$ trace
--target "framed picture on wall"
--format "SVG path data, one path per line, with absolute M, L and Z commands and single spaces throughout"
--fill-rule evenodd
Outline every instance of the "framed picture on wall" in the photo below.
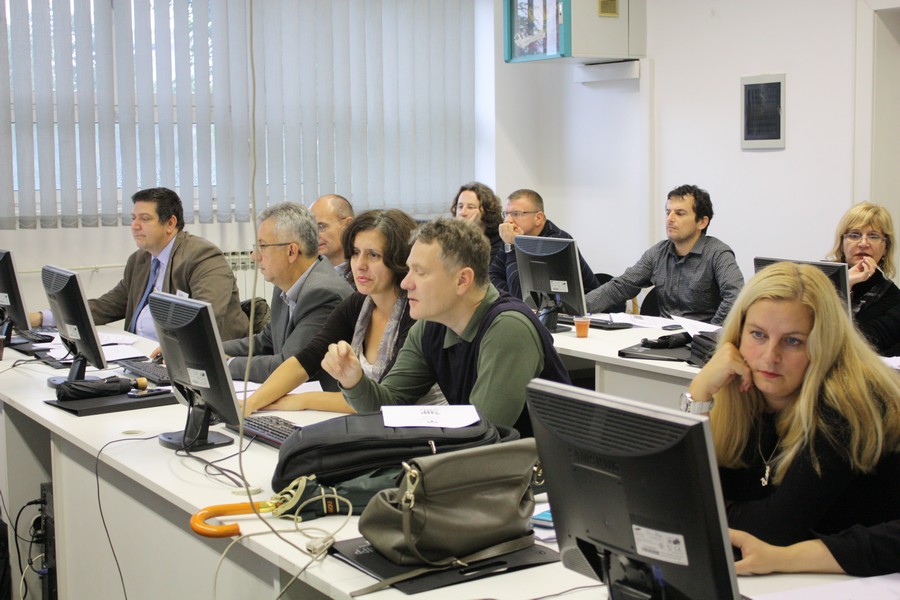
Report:
M 775 75 L 761 75 L 741 78 L 742 107 L 741 116 L 741 149 L 785 149 L 785 73 Z
M 570 0 L 504 0 L 504 58 L 506 62 L 517 62 L 538 60 L 571 56 Z

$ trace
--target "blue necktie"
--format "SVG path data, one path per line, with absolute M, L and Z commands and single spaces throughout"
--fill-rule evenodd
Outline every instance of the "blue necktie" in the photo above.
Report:
M 136 327 L 139 316 L 146 304 L 149 296 L 153 289 L 159 272 L 160 262 L 158 258 L 153 258 L 151 262 L 151 268 L 147 284 L 144 292 L 136 308 L 128 331 L 136 334 Z

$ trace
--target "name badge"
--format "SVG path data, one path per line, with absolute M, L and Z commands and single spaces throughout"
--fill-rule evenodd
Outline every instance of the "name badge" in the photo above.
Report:
M 189 294 L 185 292 L 180 290 L 176 290 L 176 296 L 182 298 L 190 298 Z

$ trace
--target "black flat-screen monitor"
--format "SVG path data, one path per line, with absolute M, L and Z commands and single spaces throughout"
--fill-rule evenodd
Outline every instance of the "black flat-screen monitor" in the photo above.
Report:
M 577 245 L 573 239 L 518 235 L 515 239 L 515 250 L 521 289 L 525 301 L 530 297 L 538 310 L 538 318 L 550 332 L 569 331 L 570 327 L 557 325 L 557 316 L 560 312 L 574 316 L 587 315 Z
M 72 366 L 67 377 L 50 377 L 47 384 L 55 388 L 64 381 L 86 380 L 85 374 L 87 363 L 100 370 L 106 369 L 107 365 L 100 340 L 79 278 L 76 272 L 49 265 L 42 268 L 42 283 L 48 299 L 49 306 L 55 320 L 62 343 L 73 356 Z
M 0 250 L 0 309 L 2 313 L 0 325 L 0 336 L 8 346 L 12 341 L 12 333 L 13 327 L 21 331 L 27 331 L 31 329 L 27 312 L 16 274 L 12 253 L 7 250 Z
M 754 257 L 754 272 L 758 272 L 762 269 L 769 265 L 781 262 L 788 262 L 811 265 L 819 269 L 827 276 L 834 286 L 845 307 L 846 307 L 848 316 L 851 316 L 851 301 L 849 279 L 848 265 L 845 263 L 821 261 L 811 261 L 763 257 Z
M 740 598 L 708 418 L 535 379 L 527 387 L 527 403 L 547 488 L 561 559 L 565 567 L 605 582 L 612 600 L 640 598 L 678 600 L 702 598 Z
M 229 373 L 213 311 L 209 303 L 161 292 L 154 292 L 149 296 L 148 303 L 156 329 L 161 350 L 176 398 L 188 406 L 189 412 L 184 431 L 164 433 L 159 436 L 160 443 L 167 448 L 195 451 L 232 444 L 233 440 L 229 435 L 208 431 L 213 414 L 228 424 L 239 426 L 240 422 L 238 402 Z

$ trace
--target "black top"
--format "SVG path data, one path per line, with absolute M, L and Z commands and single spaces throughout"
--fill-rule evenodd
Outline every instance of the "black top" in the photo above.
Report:
M 367 295 L 357 292 L 353 292 L 336 307 L 315 337 L 295 357 L 307 372 L 310 381 L 321 372 L 321 364 L 330 344 L 344 341 L 351 343 L 357 322 Z M 392 366 L 399 348 L 403 346 L 409 330 L 415 321 L 409 316 L 408 304 L 401 319 L 399 334 L 390 365 Z M 385 374 L 391 369 L 387 368 Z
M 900 289 L 890 280 L 877 269 L 871 278 L 853 286 L 851 299 L 852 307 L 855 312 L 854 319 L 860 332 L 869 340 L 879 354 L 886 356 L 895 356 L 900 354 Z
M 814 533 L 831 534 L 841 532 L 855 524 L 872 525 L 900 518 L 900 453 L 883 456 L 874 473 L 862 474 L 852 470 L 842 442 L 837 447 L 820 434 L 815 437 L 814 444 L 822 475 L 815 473 L 808 450 L 802 449 L 795 458 L 779 486 L 774 485 L 774 471 L 767 486 L 760 485 L 765 469 L 762 456 L 770 457 L 777 441 L 774 415 L 766 414 L 761 418 L 762 430 L 752 429 L 742 458 L 748 467 L 740 469 L 719 468 L 729 526 L 746 531 L 773 545 L 787 545 L 812 538 Z M 822 407 L 823 418 L 838 422 L 843 421 L 833 410 Z M 849 436 L 845 427 L 840 438 L 845 439 Z
M 856 525 L 847 530 L 835 535 L 823 535 L 819 537 L 846 573 L 850 575 L 864 577 L 896 573 L 900 572 L 900 519 L 869 527 Z
M 470 342 L 460 338 L 458 342 L 449 348 L 444 346 L 447 326 L 431 321 L 425 323 L 422 336 L 422 347 L 424 356 L 449 404 L 468 404 L 470 395 L 478 377 L 478 361 L 481 342 L 494 319 L 505 311 L 517 311 L 530 320 L 542 341 L 544 360 L 543 369 L 537 377 L 566 384 L 570 383 L 568 373 L 553 345 L 553 339 L 550 333 L 540 322 L 529 307 L 522 301 L 507 294 L 501 293 L 484 315 L 474 339 Z M 526 403 L 514 425 L 522 437 L 532 437 L 533 433 Z
M 499 234 L 498 226 L 485 229 L 485 234 L 488 239 L 491 248 L 490 253 L 490 258 L 489 267 L 495 259 L 498 253 L 502 253 L 504 248 L 504 243 Z

